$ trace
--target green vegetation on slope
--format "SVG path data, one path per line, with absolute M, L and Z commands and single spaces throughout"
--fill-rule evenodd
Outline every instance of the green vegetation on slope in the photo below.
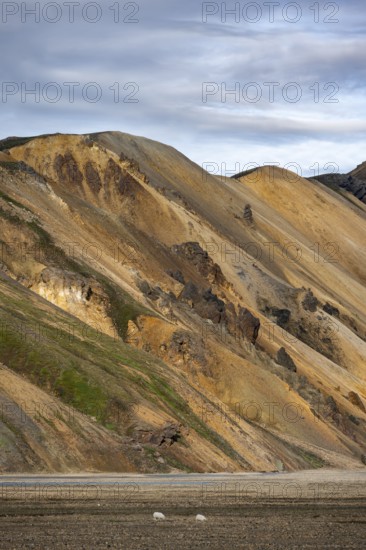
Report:
M 56 395 L 65 403 L 88 415 L 93 416 L 103 425 L 122 433 L 127 429 L 131 408 L 138 402 L 146 400 L 166 410 L 173 418 L 192 429 L 232 457 L 240 458 L 227 442 L 206 426 L 202 420 L 193 413 L 187 404 L 174 388 L 170 380 L 172 372 L 163 364 L 145 353 L 130 347 L 120 339 L 115 339 L 100 333 L 64 312 L 46 304 L 38 297 L 16 283 L 7 282 L 0 275 L 0 358 L 8 367 L 43 389 Z
M 30 230 L 33 235 L 33 239 L 36 244 L 37 253 L 38 257 L 42 257 L 42 261 L 47 265 L 75 273 L 87 278 L 92 277 L 102 285 L 109 298 L 109 314 L 116 328 L 118 334 L 122 339 L 126 338 L 128 323 L 131 320 L 135 320 L 140 315 L 144 314 L 155 315 L 154 313 L 148 310 L 139 304 L 129 295 L 107 278 L 89 266 L 83 263 L 68 257 L 64 250 L 55 244 L 53 238 L 40 224 L 35 221 L 27 221 L 23 220 L 15 213 L 6 211 L 0 207 L 0 217 L 13 224 L 15 228 Z M 8 202 L 27 210 L 27 209 L 3 193 L 1 193 L 0 197 Z

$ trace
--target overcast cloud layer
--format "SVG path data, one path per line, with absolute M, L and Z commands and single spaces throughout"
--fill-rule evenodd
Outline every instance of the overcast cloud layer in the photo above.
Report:
M 343 173 L 366 159 L 365 141 L 366 25 L 365 5 L 361 0 L 334 2 L 201 2 L 194 0 L 142 0 L 135 2 L 38 2 L 39 10 L 36 2 L 2 2 L 0 26 L 2 100 L 0 115 L 0 137 L 60 132 L 85 133 L 106 130 L 118 130 L 151 138 L 172 145 L 199 164 L 215 163 L 218 171 L 230 174 L 254 164 L 298 165 L 304 175 L 335 170 L 335 163 Z M 228 10 L 236 9 L 236 14 L 224 13 Z M 27 11 L 36 9 L 36 16 Z

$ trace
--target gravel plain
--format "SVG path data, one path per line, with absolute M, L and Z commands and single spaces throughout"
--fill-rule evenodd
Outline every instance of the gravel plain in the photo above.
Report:
M 121 476 L 117 475 L 53 476 L 1 476 L 0 481 L 0 549 L 78 549 L 111 548 L 139 550 L 164 549 L 196 549 L 201 548 L 220 549 L 364 549 L 366 545 L 366 470 L 344 472 L 320 470 L 294 473 L 251 474 Z M 156 510 L 166 515 L 166 521 L 154 521 L 152 515 Z M 207 517 L 206 523 L 196 522 L 195 517 L 199 513 Z

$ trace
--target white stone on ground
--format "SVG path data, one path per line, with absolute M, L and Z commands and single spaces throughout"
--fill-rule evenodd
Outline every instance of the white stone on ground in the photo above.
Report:
M 163 514 L 159 512 L 154 512 L 153 517 L 155 521 L 161 520 L 165 520 L 166 519 L 164 515 L 165 514 Z

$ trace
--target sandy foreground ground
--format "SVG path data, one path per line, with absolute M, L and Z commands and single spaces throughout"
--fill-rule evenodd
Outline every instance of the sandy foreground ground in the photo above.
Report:
M 265 473 L 201 475 L 189 474 L 157 475 L 70 475 L 50 476 L 8 475 L 0 477 L 0 549 L 79 549 L 110 548 L 148 550 L 153 549 L 194 549 L 198 548 L 223 549 L 364 549 L 366 545 L 366 470 L 351 471 L 321 470 L 292 473 Z M 156 510 L 166 515 L 166 521 L 155 522 L 152 515 Z M 196 513 L 206 515 L 207 521 L 202 523 L 195 520 Z

